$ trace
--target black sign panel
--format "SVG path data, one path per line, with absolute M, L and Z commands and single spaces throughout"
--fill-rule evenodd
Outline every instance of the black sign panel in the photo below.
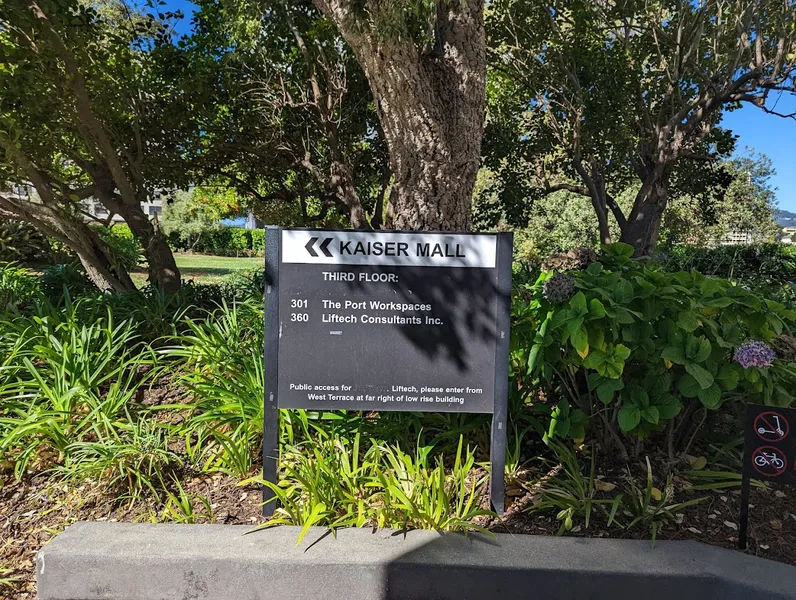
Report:
M 498 239 L 506 234 L 471 235 L 300 230 L 280 231 L 278 403 L 283 408 L 492 413 L 494 405 L 496 373 L 505 378 L 508 364 L 497 365 L 498 346 L 508 340 L 497 319 L 508 320 L 507 303 L 502 301 L 498 278 Z M 501 257 L 510 270 L 511 255 Z
M 744 476 L 766 481 L 774 481 L 796 486 L 796 433 L 792 430 L 796 422 L 796 409 L 775 408 L 756 405 L 748 405 L 745 433 Z
M 503 514 L 507 411 L 512 243 L 512 233 L 468 234 L 339 231 L 267 228 L 266 235 L 265 336 L 265 380 L 263 478 L 274 483 L 278 481 L 279 408 L 492 413 L 490 500 L 494 511 Z M 264 516 L 273 515 L 275 497 L 271 488 L 263 487 Z

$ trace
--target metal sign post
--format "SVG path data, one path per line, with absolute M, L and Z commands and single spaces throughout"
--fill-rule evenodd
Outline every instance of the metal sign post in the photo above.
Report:
M 279 317 L 279 265 L 280 257 L 279 228 L 268 226 L 265 235 L 265 285 L 264 295 L 265 299 L 264 372 L 265 383 L 264 390 L 264 427 L 262 456 L 263 460 L 263 479 L 275 484 L 278 480 L 279 448 L 279 412 L 277 399 L 278 379 Z M 263 516 L 272 517 L 275 507 L 275 494 L 269 487 L 263 486 Z
M 265 335 L 264 480 L 278 483 L 278 408 L 317 410 L 401 411 L 483 413 L 492 414 L 490 501 L 495 512 L 504 513 L 504 472 L 505 466 L 511 289 L 512 233 L 468 234 L 443 233 L 337 231 L 267 227 L 266 232 Z M 266 487 L 264 515 L 272 516 L 275 503 L 272 490 Z

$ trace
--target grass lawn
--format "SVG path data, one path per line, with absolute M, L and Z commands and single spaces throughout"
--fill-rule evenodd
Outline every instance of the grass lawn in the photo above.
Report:
M 193 280 L 200 283 L 220 283 L 228 276 L 235 271 L 246 270 L 252 270 L 263 266 L 265 260 L 261 257 L 248 258 L 227 257 L 196 254 L 190 254 L 174 253 L 175 259 L 183 280 Z M 147 277 L 146 273 L 133 273 L 132 276 L 137 285 L 141 286 L 145 284 Z

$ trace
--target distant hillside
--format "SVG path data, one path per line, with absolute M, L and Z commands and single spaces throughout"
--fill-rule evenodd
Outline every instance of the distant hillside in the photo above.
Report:
M 791 212 L 783 210 L 779 210 L 774 212 L 774 217 L 779 227 L 792 227 L 796 226 L 796 213 Z

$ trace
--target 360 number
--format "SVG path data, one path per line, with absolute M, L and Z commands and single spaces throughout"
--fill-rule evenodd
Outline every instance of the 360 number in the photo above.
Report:
M 291 313 L 291 321 L 294 322 L 308 322 L 309 318 L 308 314 L 306 313 Z

